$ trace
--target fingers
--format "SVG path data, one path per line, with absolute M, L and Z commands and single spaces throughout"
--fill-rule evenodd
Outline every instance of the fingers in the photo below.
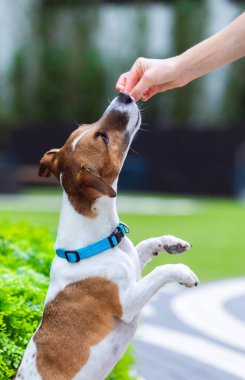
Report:
M 139 81 L 129 93 L 130 95 L 134 97 L 136 101 L 141 100 L 139 99 L 143 98 L 144 93 L 146 93 L 149 89 L 151 85 L 149 76 L 143 75 Z
M 155 85 L 151 87 L 143 94 L 142 99 L 143 101 L 147 101 L 148 100 L 156 94 L 161 92 L 165 92 L 166 91 L 174 88 L 174 87 L 172 83 L 173 82 L 169 82 L 162 85 Z
M 125 73 L 120 76 L 117 82 L 116 86 L 116 90 L 119 91 L 123 91 L 128 93 L 132 92 L 131 91 L 139 81 L 143 74 L 143 58 L 138 58 L 134 63 L 130 71 Z
M 142 62 L 142 58 L 138 58 L 133 65 L 127 76 L 124 90 L 125 92 L 130 93 L 131 91 L 139 81 L 141 78 L 143 74 Z
M 116 84 L 116 90 L 119 91 L 124 91 L 125 86 L 127 77 L 129 73 L 130 72 L 125 72 L 127 73 L 123 73 L 119 78 Z
M 138 101 L 141 99 L 145 101 L 149 99 L 157 93 L 166 91 L 175 87 L 173 81 L 163 82 L 167 80 L 168 76 L 164 75 L 166 77 L 159 76 L 159 71 L 161 75 L 163 71 L 165 74 L 167 70 L 163 70 L 162 61 L 158 60 L 153 60 L 140 57 L 136 60 L 132 67 L 130 71 L 121 75 L 118 80 L 116 86 L 117 91 L 123 91 L 128 93 Z
M 130 73 L 128 72 L 123 74 L 119 77 L 119 78 L 116 85 L 116 90 L 118 91 L 122 91 L 129 92 L 131 96 L 132 96 L 137 100 L 135 101 L 141 100 L 146 101 L 148 100 L 156 94 L 160 92 L 164 92 L 173 88 L 174 88 L 174 85 L 170 82 L 164 84 L 151 86 L 147 83 L 151 83 L 149 78 L 148 80 L 143 76 L 136 86 L 133 87 L 132 91 L 127 91 L 128 85 L 126 86 L 127 79 Z M 131 86 L 133 83 L 133 78 L 132 80 L 133 76 L 130 80 Z

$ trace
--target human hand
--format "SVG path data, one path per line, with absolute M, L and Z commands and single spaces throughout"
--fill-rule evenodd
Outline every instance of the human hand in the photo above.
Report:
M 116 86 L 116 90 L 126 92 L 135 98 L 136 102 L 141 99 L 145 101 L 149 99 L 157 93 L 166 91 L 167 90 L 183 86 L 189 82 L 187 75 L 184 76 L 181 69 L 180 56 L 176 56 L 168 59 L 156 59 L 138 58 L 133 65 L 130 71 L 121 75 L 118 80 Z
M 116 85 L 116 90 L 127 92 L 137 100 L 147 100 L 152 97 L 156 93 L 183 86 L 191 81 L 235 60 L 245 56 L 245 27 L 245 12 L 244 12 L 226 27 L 212 36 L 189 49 L 180 55 L 166 59 L 154 59 L 138 58 L 133 65 L 130 71 L 121 75 Z

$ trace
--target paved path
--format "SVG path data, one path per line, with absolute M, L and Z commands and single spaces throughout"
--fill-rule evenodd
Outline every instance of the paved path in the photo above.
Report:
M 144 308 L 135 341 L 135 346 L 138 362 L 137 366 L 142 377 L 147 380 L 245 380 L 245 278 L 225 280 L 205 284 L 193 289 L 187 289 L 174 285 L 170 285 L 157 294 L 151 302 Z

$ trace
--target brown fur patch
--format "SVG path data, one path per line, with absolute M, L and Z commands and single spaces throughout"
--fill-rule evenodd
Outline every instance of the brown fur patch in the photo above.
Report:
M 112 111 L 104 116 L 97 122 L 91 125 L 83 125 L 73 132 L 64 145 L 60 150 L 55 149 L 50 151 L 45 154 L 41 161 L 39 174 L 42 176 L 49 176 L 51 171 L 59 180 L 60 174 L 62 172 L 62 184 L 67 194 L 70 201 L 77 212 L 84 215 L 92 217 L 98 216 L 93 209 L 93 205 L 95 201 L 99 196 L 106 195 L 112 196 L 113 190 L 102 193 L 92 191 L 83 179 L 82 171 L 85 167 L 94 176 L 102 180 L 110 187 L 118 176 L 124 158 L 124 154 L 129 142 L 129 137 L 126 130 L 128 120 L 125 114 L 117 111 Z M 78 137 L 82 132 L 86 132 L 84 136 L 78 141 L 74 150 L 72 144 L 76 137 Z M 108 144 L 106 144 L 101 137 L 100 133 L 106 133 L 108 137 Z
M 95 276 L 70 284 L 63 291 L 59 293 L 55 299 L 46 305 L 41 326 L 35 335 L 34 340 L 37 346 L 37 357 L 36 361 L 38 370 L 43 380 L 70 380 L 85 365 L 89 358 L 91 347 L 97 344 L 112 331 L 122 314 L 122 310 L 119 298 L 119 293 L 118 286 L 113 282 L 105 278 Z

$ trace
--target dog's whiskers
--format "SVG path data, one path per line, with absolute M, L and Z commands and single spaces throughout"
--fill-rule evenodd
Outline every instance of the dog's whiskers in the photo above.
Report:
M 136 151 L 131 147 L 129 149 L 134 153 L 137 155 L 140 155 L 140 153 Z
M 148 107 L 143 107 L 145 108 L 140 108 L 140 112 L 143 113 L 150 108 Z
M 74 121 L 75 125 L 78 127 L 80 127 L 82 123 L 79 124 L 78 122 Z
M 150 130 L 149 129 L 145 129 L 140 127 L 139 130 L 146 132 L 150 132 Z
M 138 106 L 141 112 L 142 111 L 146 110 L 150 107 L 148 106 L 146 106 L 145 103 L 141 102 L 142 103 L 138 104 Z

